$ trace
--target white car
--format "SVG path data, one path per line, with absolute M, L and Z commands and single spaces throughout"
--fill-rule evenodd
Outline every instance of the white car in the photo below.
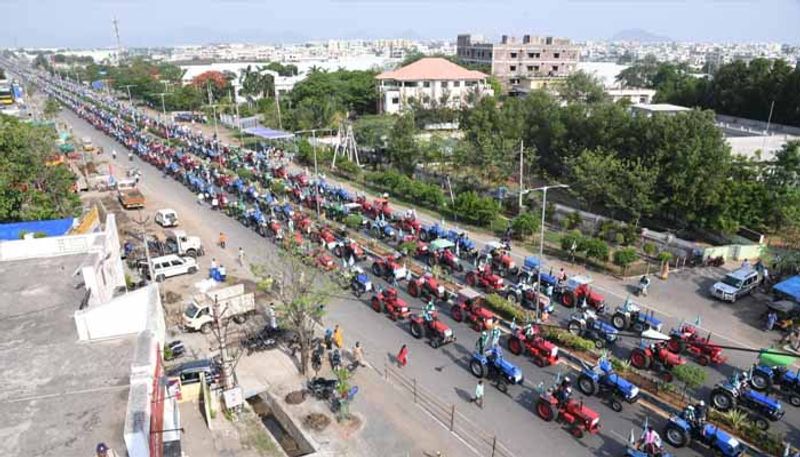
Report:
M 752 292 L 760 283 L 762 278 L 759 272 L 751 267 L 743 267 L 729 273 L 720 281 L 714 284 L 710 289 L 710 294 L 715 297 L 721 300 L 733 303 L 739 298 Z
M 163 227 L 176 227 L 179 225 L 177 212 L 175 210 L 168 208 L 160 209 L 156 212 L 155 217 L 155 222 Z
M 189 257 L 181 257 L 173 254 L 150 259 L 153 266 L 154 274 L 150 276 L 146 264 L 142 266 L 149 279 L 155 278 L 156 282 L 161 282 L 170 277 L 186 274 L 195 274 L 198 270 L 196 259 Z

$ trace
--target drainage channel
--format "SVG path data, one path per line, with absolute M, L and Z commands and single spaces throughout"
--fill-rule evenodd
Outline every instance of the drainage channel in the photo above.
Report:
M 247 401 L 261 420 L 262 423 L 267 430 L 277 441 L 288 457 L 302 457 L 310 454 L 314 452 L 313 447 L 307 442 L 298 429 L 287 415 L 279 409 L 276 409 L 274 400 L 266 396 L 266 394 L 261 394 L 247 398 Z

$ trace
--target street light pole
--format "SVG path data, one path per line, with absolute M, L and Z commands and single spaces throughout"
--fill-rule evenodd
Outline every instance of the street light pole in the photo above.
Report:
M 520 214 L 522 213 L 523 199 L 524 186 L 523 181 L 523 157 L 524 145 L 523 140 L 520 141 L 519 176 L 519 198 L 518 205 L 519 209 L 518 210 Z
M 319 189 L 319 177 L 317 159 L 316 138 L 315 134 L 316 130 L 312 130 L 312 145 L 314 160 L 315 184 L 315 196 L 317 217 L 319 220 L 320 214 Z
M 526 193 L 530 191 L 536 191 L 541 190 L 543 193 L 541 219 L 540 233 L 539 266 L 537 273 L 537 286 L 536 295 L 537 299 L 536 314 L 537 321 L 541 319 L 541 306 L 540 302 L 541 286 L 541 273 L 544 266 L 543 257 L 544 234 L 546 206 L 547 190 L 555 188 L 568 188 L 568 185 L 558 184 L 557 185 L 545 186 L 533 189 L 529 189 Z

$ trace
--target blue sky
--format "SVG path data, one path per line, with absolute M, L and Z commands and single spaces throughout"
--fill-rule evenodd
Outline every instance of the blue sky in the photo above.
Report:
M 454 38 L 458 32 L 474 32 L 493 38 L 503 34 L 544 34 L 570 37 L 577 40 L 606 39 L 623 30 L 638 29 L 682 41 L 773 41 L 800 44 L 800 0 L 288 0 L 0 0 L 0 10 L 6 18 L 0 28 L 0 47 L 21 46 L 66 46 L 70 47 L 109 46 L 113 44 L 111 19 L 115 14 L 119 19 L 123 44 L 127 46 L 148 46 L 219 42 L 295 42 L 309 39 L 398 37 L 421 38 Z

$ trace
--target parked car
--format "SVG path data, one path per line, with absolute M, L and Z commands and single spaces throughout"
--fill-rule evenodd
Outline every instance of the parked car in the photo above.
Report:
M 732 303 L 744 295 L 751 293 L 760 283 L 762 278 L 758 271 L 751 267 L 743 267 L 729 273 L 720 281 L 714 284 L 710 289 L 711 295 L 723 301 L 728 301 Z
M 153 274 L 151 274 L 147 265 L 146 261 L 140 261 L 140 268 L 143 274 L 149 279 L 154 279 L 159 282 L 163 281 L 168 278 L 185 274 L 195 274 L 198 270 L 196 259 L 189 257 L 180 257 L 174 254 L 150 259 L 153 266 Z
M 204 373 L 206 378 L 210 384 L 216 383 L 221 373 L 220 367 L 211 359 L 202 359 L 182 363 L 166 370 L 166 374 L 168 378 L 173 378 L 178 377 L 184 386 L 200 382 L 201 374 Z
M 176 211 L 172 209 L 166 208 L 157 210 L 154 221 L 162 227 L 177 227 L 179 223 L 178 220 L 178 216 Z

